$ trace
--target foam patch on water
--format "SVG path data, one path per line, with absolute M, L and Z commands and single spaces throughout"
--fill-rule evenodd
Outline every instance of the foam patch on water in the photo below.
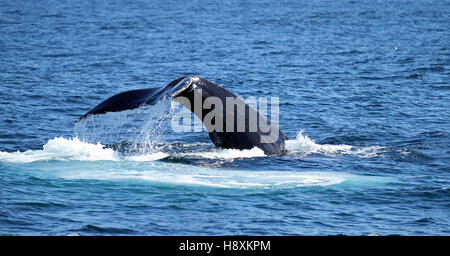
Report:
M 131 161 L 139 161 L 137 162 L 144 161 L 142 162 L 149 161 L 153 161 L 162 159 L 168 157 L 169 155 L 165 153 L 161 152 L 154 152 L 156 153 L 152 153 L 140 155 L 136 155 L 125 157 L 124 160 Z
M 50 174 L 66 179 L 107 180 L 121 182 L 143 182 L 155 185 L 170 186 L 174 185 L 218 188 L 253 189 L 290 188 L 318 186 L 327 186 L 339 184 L 348 181 L 361 179 L 361 177 L 356 175 L 327 171 L 323 172 L 319 171 L 314 172 L 288 171 L 264 171 L 227 169 L 160 162 L 138 163 L 123 163 L 119 168 L 111 162 L 111 164 L 103 164 L 101 169 L 94 162 L 77 163 L 70 168 L 66 166 L 62 169 L 54 165 L 41 167 L 40 169 L 45 172 L 47 167 Z
M 304 131 L 299 131 L 295 140 L 287 140 L 285 143 L 288 154 L 298 154 L 305 155 L 314 154 L 318 154 L 330 156 L 343 155 L 354 155 L 365 158 L 374 157 L 378 155 L 385 148 L 380 146 L 360 147 L 356 147 L 349 145 L 342 144 L 342 145 L 321 144 L 317 144 L 307 136 L 302 134 Z
M 381 185 L 391 181 L 391 179 L 387 177 L 358 175 L 343 172 L 329 171 L 304 171 L 288 170 L 284 171 L 270 170 L 249 170 L 208 167 L 158 161 L 151 162 L 122 162 L 119 167 L 116 162 L 103 162 L 101 168 L 95 162 L 75 162 L 66 164 L 62 163 L 40 166 L 40 170 L 62 178 L 69 179 L 106 180 L 111 181 L 131 183 L 136 182 L 159 186 L 188 186 L 231 189 L 284 189 L 304 187 L 320 187 L 338 185 L 346 183 L 352 186 L 358 185 L 365 186 Z M 57 166 L 62 164 L 64 168 Z
M 257 147 L 254 147 L 254 148 L 246 150 L 232 149 L 220 149 L 218 148 L 211 151 L 205 152 L 197 152 L 183 153 L 179 154 L 180 156 L 197 157 L 209 159 L 228 159 L 245 158 L 262 157 L 266 156 L 264 153 L 264 151 Z
M 313 173 L 269 171 L 247 171 L 225 170 L 218 171 L 209 169 L 207 173 L 199 172 L 172 173 L 168 174 L 154 173 L 151 175 L 144 173 L 141 178 L 148 181 L 182 185 L 188 185 L 225 188 L 255 189 L 262 188 L 289 188 L 309 186 L 327 186 L 341 183 L 345 181 L 345 177 L 336 175 L 330 175 L 330 173 Z

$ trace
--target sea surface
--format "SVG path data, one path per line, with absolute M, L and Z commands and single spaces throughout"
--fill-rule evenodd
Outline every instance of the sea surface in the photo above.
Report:
M 176 1 L 46 1 L 0 0 L 0 235 L 360 235 L 450 235 L 450 1 L 357 1 L 349 0 L 303 1 Z M 279 127 L 288 137 L 286 155 L 266 156 L 257 148 L 242 151 L 215 148 L 205 131 L 178 133 L 172 130 L 171 121 L 177 106 L 168 99 L 135 110 L 96 116 L 75 125 L 76 119 L 106 98 L 122 91 L 163 86 L 184 75 L 199 76 L 219 84 L 240 97 L 279 97 Z

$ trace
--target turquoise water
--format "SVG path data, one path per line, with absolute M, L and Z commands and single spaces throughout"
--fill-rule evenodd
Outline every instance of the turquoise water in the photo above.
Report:
M 449 83 L 450 1 L 219 1 L 111 1 L 107 2 L 15 1 L 0 1 L 0 175 L 0 235 L 370 235 L 450 235 L 450 117 Z M 217 83 L 241 97 L 280 97 L 280 128 L 289 138 L 286 155 L 269 157 L 257 149 L 240 151 L 214 148 L 206 132 L 174 133 L 169 125 L 175 106 L 167 99 L 156 105 L 132 111 L 97 116 L 75 126 L 75 120 L 107 97 L 126 90 L 163 86 L 182 75 L 196 75 Z

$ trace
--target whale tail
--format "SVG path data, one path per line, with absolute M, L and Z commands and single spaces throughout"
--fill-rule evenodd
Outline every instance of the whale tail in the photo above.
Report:
M 144 105 L 153 105 L 163 97 L 168 96 L 180 103 L 194 113 L 203 123 L 212 141 L 216 146 L 224 148 L 245 149 L 250 149 L 254 147 L 258 147 L 264 151 L 266 155 L 278 155 L 284 153 L 286 136 L 274 125 L 269 122 L 258 112 L 247 104 L 241 99 L 221 86 L 199 77 L 181 77 L 161 88 L 154 88 L 133 90 L 120 93 L 113 96 L 107 99 L 76 120 L 76 122 L 80 121 L 90 115 L 103 114 L 109 112 L 116 112 L 133 109 L 137 108 Z

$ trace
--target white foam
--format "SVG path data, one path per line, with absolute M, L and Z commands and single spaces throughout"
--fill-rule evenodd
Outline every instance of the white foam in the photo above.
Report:
M 229 159 L 246 158 L 263 157 L 265 156 L 264 151 L 257 147 L 254 147 L 254 148 L 246 150 L 247 149 L 242 150 L 236 149 L 222 149 L 218 148 L 210 151 L 204 152 L 205 151 L 196 152 L 182 153 L 178 155 L 183 156 L 191 156 L 209 159 Z
M 153 161 L 162 159 L 168 157 L 169 155 L 165 153 L 161 152 L 154 152 L 156 153 L 152 153 L 140 155 L 135 155 L 123 158 L 126 160 L 131 161 L 139 161 L 137 162 L 144 161 Z
M 340 144 L 342 145 L 321 144 L 317 144 L 307 136 L 302 134 L 304 131 L 299 131 L 295 140 L 286 140 L 286 149 L 288 152 L 288 154 L 300 154 L 305 155 L 314 154 L 318 154 L 330 156 L 343 155 L 354 155 L 365 158 L 377 156 L 382 149 L 385 148 L 379 146 L 363 147 L 355 147 L 350 145 Z
M 78 138 L 67 139 L 65 138 L 59 137 L 49 140 L 43 147 L 43 152 L 53 154 L 58 157 L 66 158 L 69 160 L 90 161 L 103 160 L 118 160 L 118 153 L 111 149 L 107 148 L 100 143 L 92 144 L 80 141 Z
M 0 161 L 12 163 L 27 163 L 39 161 L 48 161 L 52 160 L 69 161 L 98 161 L 102 160 L 117 161 L 156 161 L 168 157 L 169 154 L 162 152 L 149 152 L 128 156 L 122 156 L 117 152 L 99 143 L 94 144 L 82 141 L 77 138 L 68 138 L 58 137 L 49 140 L 44 146 L 42 150 L 30 150 L 22 152 L 0 152 Z M 211 151 L 203 152 L 202 151 L 185 153 L 174 153 L 175 155 L 183 157 L 196 157 L 210 159 L 229 159 L 244 158 L 261 157 L 265 156 L 263 151 L 256 147 L 249 150 L 227 149 L 215 149 Z
M 140 154 L 129 156 L 122 156 L 117 152 L 99 143 L 90 143 L 82 141 L 77 138 L 66 138 L 58 137 L 49 140 L 44 146 L 42 150 L 30 150 L 22 152 L 0 152 L 0 161 L 14 163 L 26 163 L 38 161 L 60 160 L 63 161 L 97 161 L 101 160 L 118 161 L 153 161 L 165 158 L 169 156 L 167 152 L 151 151 L 147 150 L 137 151 Z M 377 157 L 385 148 L 380 146 L 362 147 L 356 147 L 344 144 L 342 145 L 318 144 L 305 135 L 300 131 L 295 140 L 287 140 L 286 145 L 287 155 L 299 155 L 304 156 L 312 154 L 318 154 L 330 156 L 347 155 L 353 155 L 364 158 L 373 157 Z M 265 157 L 263 150 L 256 147 L 248 150 L 228 149 L 217 148 L 207 151 L 202 150 L 191 152 L 176 152 L 171 154 L 182 157 L 192 157 L 210 159 L 221 159 L 228 160 L 246 158 Z
M 78 138 L 65 139 L 67 138 L 58 137 L 48 141 L 44 146 L 42 150 L 31 150 L 20 152 L 19 151 L 10 153 L 6 152 L 0 152 L 0 161 L 4 162 L 21 163 L 26 163 L 38 161 L 61 160 L 89 161 L 106 160 L 111 160 L 115 161 L 119 160 L 118 153 L 111 149 L 106 148 L 100 144 L 92 144 L 80 141 Z

